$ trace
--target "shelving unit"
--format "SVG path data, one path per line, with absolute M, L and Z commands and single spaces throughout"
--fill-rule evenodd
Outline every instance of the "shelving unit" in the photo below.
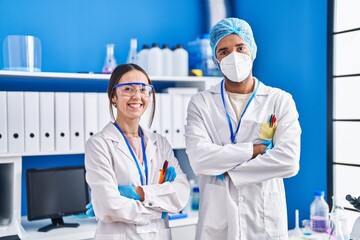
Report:
M 25 153 L 0 153 L 0 164 L 13 164 L 13 173 L 9 173 L 13 181 L 13 190 L 12 195 L 13 203 L 12 220 L 9 226 L 3 227 L 0 226 L 0 237 L 18 234 L 20 230 L 19 222 L 20 224 L 22 222 L 21 213 L 21 199 L 22 165 L 22 157 L 27 156 L 65 155 L 82 154 L 84 152 L 63 151 L 57 151 L 53 152 Z M 108 81 L 111 75 L 107 74 L 85 73 L 70 73 L 48 72 L 24 72 L 4 71 L 0 71 L 0 83 L 15 79 L 23 79 L 30 80 L 35 79 L 38 81 L 44 81 L 44 84 L 48 83 L 52 83 L 52 81 L 65 81 L 62 83 L 69 83 L 68 80 L 75 81 Z M 175 87 L 196 87 L 200 92 L 221 81 L 221 77 L 191 77 L 155 76 L 149 76 L 155 86 L 165 84 L 170 84 Z M 185 225 L 193 224 L 194 219 L 189 219 L 189 221 L 183 220 Z M 2 89 L 2 91 L 7 91 L 6 89 Z

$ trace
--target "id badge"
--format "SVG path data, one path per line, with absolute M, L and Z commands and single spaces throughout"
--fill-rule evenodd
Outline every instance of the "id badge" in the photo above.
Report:
M 151 224 L 143 225 L 136 225 L 136 229 L 138 234 L 146 233 L 157 232 L 158 232 L 157 225 L 156 223 L 149 223 Z

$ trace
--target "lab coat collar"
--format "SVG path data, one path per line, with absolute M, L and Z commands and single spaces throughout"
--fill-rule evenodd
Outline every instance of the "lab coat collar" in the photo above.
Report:
M 247 110 L 244 116 L 244 118 L 245 118 L 251 115 L 260 105 L 260 100 L 258 96 L 264 96 L 269 94 L 268 88 L 261 82 L 256 79 L 258 78 L 253 77 L 255 81 L 256 84 L 260 84 L 255 97 L 252 101 Z M 210 92 L 215 94 L 214 98 L 214 102 L 215 102 L 217 106 L 223 109 L 224 108 L 221 97 L 221 89 L 222 85 L 220 81 L 217 85 L 212 86 L 209 90 Z M 230 117 L 234 124 L 238 122 L 236 115 L 231 105 L 230 101 L 228 97 L 228 93 L 224 90 L 225 98 L 226 106 L 227 106 Z
M 125 140 L 121 134 L 111 121 L 109 122 L 102 131 L 104 138 L 111 141 L 115 142 L 115 146 L 121 151 L 133 162 L 133 158 L 126 144 Z M 143 135 L 145 139 L 146 147 L 146 154 L 148 163 L 152 160 L 157 148 L 156 145 L 156 138 L 155 133 L 153 133 L 141 127 L 143 131 Z

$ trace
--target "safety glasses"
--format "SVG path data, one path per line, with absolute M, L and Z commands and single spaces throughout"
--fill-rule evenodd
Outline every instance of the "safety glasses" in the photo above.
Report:
M 150 96 L 152 93 L 153 86 L 142 82 L 126 82 L 128 83 L 123 83 L 117 84 L 113 87 L 113 91 L 114 89 L 118 89 L 118 92 L 123 96 L 131 97 L 134 96 L 137 91 L 139 92 L 140 96 L 145 98 Z

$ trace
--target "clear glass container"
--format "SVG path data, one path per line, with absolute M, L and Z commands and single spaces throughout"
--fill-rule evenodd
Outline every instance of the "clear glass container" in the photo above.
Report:
M 106 56 L 103 68 L 102 69 L 102 73 L 110 74 L 114 70 L 117 65 L 116 59 L 115 59 L 114 55 L 114 51 L 115 45 L 113 44 L 107 44 L 106 47 Z

